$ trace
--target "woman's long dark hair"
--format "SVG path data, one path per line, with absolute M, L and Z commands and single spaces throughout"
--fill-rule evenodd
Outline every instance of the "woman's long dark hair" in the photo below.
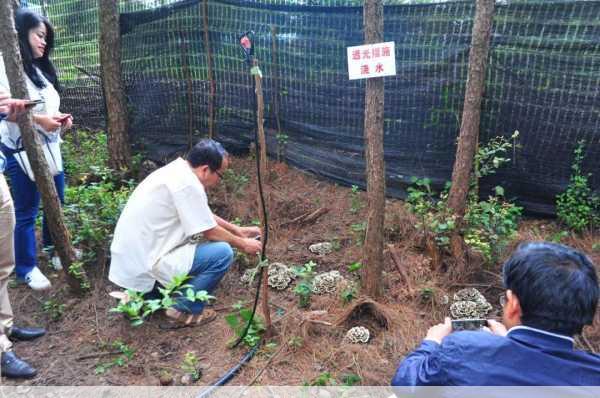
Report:
M 48 20 L 44 17 L 28 9 L 20 8 L 15 12 L 15 23 L 18 36 L 21 55 L 25 73 L 37 88 L 44 88 L 45 84 L 35 67 L 39 68 L 47 80 L 52 83 L 56 90 L 60 92 L 60 86 L 55 68 L 49 57 L 54 47 L 54 29 Z M 47 33 L 46 38 L 46 46 L 42 58 L 34 59 L 33 52 L 29 40 L 29 34 L 30 30 L 36 28 L 42 23 L 45 25 Z

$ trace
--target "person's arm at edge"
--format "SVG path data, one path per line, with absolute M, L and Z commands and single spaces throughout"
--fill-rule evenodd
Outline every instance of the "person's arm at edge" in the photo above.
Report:
M 437 386 L 446 384 L 446 371 L 445 366 L 442 362 L 441 347 L 442 340 L 451 333 L 452 329 L 450 318 L 446 318 L 444 323 L 436 325 L 430 328 L 425 338 L 417 349 L 405 357 L 399 365 L 391 382 L 391 386 Z
M 261 251 L 261 243 L 255 239 L 243 238 L 232 233 L 220 225 L 216 226 L 203 232 L 205 238 L 211 241 L 223 241 L 228 243 L 232 246 L 248 254 L 255 254 Z

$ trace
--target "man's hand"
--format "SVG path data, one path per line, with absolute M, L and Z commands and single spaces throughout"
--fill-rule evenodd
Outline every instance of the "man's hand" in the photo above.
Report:
M 487 323 L 489 328 L 489 332 L 496 335 L 501 336 L 506 336 L 508 332 L 507 331 L 506 327 L 501 323 L 494 320 L 487 320 Z
M 25 105 L 27 101 L 24 100 L 12 99 L 9 93 L 1 89 L 0 90 L 0 113 L 4 113 L 7 114 L 7 120 L 15 123 L 17 116 L 18 116 L 26 111 Z
M 450 318 L 446 317 L 444 323 L 438 324 L 430 328 L 427 333 L 425 340 L 431 340 L 441 344 L 443 338 L 450 334 L 452 331 L 452 326 Z
M 239 247 L 241 250 L 247 254 L 254 255 L 260 252 L 262 248 L 262 243 L 259 241 L 254 239 L 248 238 L 243 238 L 241 244 Z
M 255 238 L 261 236 L 261 229 L 258 227 L 240 227 L 239 229 L 239 233 L 241 237 L 248 238 Z

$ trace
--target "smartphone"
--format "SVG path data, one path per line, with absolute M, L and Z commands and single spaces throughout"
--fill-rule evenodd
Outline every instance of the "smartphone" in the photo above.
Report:
M 44 100 L 40 99 L 36 99 L 38 100 L 30 100 L 25 103 L 25 107 L 28 108 L 32 107 L 36 105 L 44 103 Z
M 487 319 L 458 319 L 451 321 L 452 325 L 452 331 L 471 330 L 479 330 L 487 325 Z
M 63 117 L 59 119 L 56 119 L 58 122 L 63 123 L 69 118 L 73 116 L 70 114 L 68 114 Z

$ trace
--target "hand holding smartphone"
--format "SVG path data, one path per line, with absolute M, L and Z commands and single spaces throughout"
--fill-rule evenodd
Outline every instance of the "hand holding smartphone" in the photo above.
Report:
M 44 100 L 38 99 L 36 100 L 29 100 L 25 101 L 25 106 L 26 108 L 30 108 L 36 106 L 36 105 L 44 103 Z
M 65 114 L 65 115 L 59 118 L 56 118 L 55 120 L 60 123 L 63 124 L 70 118 L 73 116 L 70 114 Z

